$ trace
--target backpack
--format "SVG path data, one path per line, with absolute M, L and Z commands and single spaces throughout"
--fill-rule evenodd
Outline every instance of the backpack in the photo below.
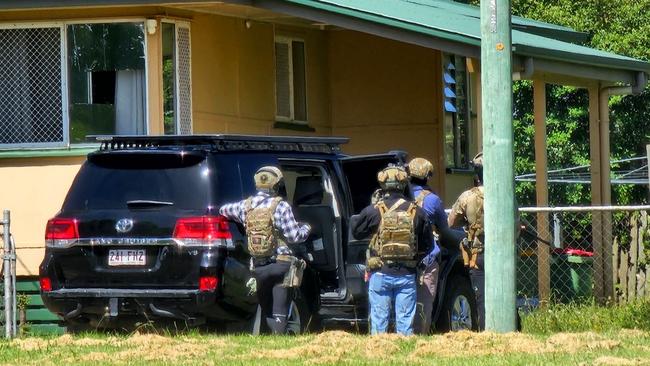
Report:
M 478 187 L 474 187 L 471 191 L 474 193 L 475 202 L 478 207 L 475 215 L 476 217 L 476 221 L 469 225 L 468 232 L 468 239 L 470 243 L 474 243 L 475 239 L 483 235 L 484 231 L 484 195 L 482 190 Z
M 277 247 L 283 243 L 278 232 L 274 227 L 273 218 L 276 208 L 282 200 L 281 196 L 273 198 L 271 205 L 267 207 L 261 207 L 261 203 L 256 207 L 252 209 L 252 197 L 249 197 L 244 204 L 244 208 L 246 213 L 245 226 L 248 244 L 249 253 L 254 257 L 269 257 L 275 254 Z
M 417 245 L 414 230 L 414 219 L 416 211 L 416 205 L 411 202 L 406 210 L 398 210 L 399 206 L 406 202 L 404 199 L 400 199 L 389 208 L 385 205 L 384 201 L 380 201 L 375 207 L 379 210 L 381 217 L 379 228 L 374 241 L 375 251 L 381 260 L 401 261 L 409 261 L 415 258 L 417 251 Z

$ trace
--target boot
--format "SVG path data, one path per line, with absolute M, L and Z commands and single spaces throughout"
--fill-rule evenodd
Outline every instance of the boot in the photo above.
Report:
M 286 316 L 277 316 L 270 318 L 266 318 L 266 321 L 267 325 L 271 330 L 273 335 L 281 334 L 285 334 L 287 323 L 287 321 Z

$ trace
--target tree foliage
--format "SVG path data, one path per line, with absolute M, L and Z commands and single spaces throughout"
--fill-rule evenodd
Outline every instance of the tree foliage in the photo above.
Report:
M 650 0 L 512 0 L 512 11 L 514 15 L 570 27 L 590 35 L 587 46 L 645 60 L 650 62 Z M 547 85 L 547 136 L 549 169 L 563 168 L 589 164 L 588 99 L 587 90 L 555 85 Z M 611 160 L 645 155 L 645 145 L 650 143 L 650 88 L 646 89 L 641 95 L 610 98 Z M 516 82 L 514 88 L 515 174 L 534 173 L 534 130 L 532 96 L 532 82 Z M 549 184 L 550 205 L 585 204 L 590 202 L 590 186 L 582 184 Z M 616 185 L 613 189 L 613 204 L 647 203 L 647 186 Z M 519 183 L 517 187 L 518 201 L 524 205 L 535 205 L 534 183 Z M 478 5 L 479 1 L 473 0 L 470 2 Z

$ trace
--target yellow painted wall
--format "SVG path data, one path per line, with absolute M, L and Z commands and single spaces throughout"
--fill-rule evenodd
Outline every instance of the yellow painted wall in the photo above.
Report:
M 64 199 L 75 175 L 85 158 L 81 157 L 71 158 L 36 158 L 4 159 L 0 160 L 0 208 L 11 210 L 11 230 L 16 242 L 18 259 L 17 264 L 17 275 L 38 275 L 38 266 L 43 257 L 44 234 L 47 220 L 55 215 L 60 209 Z
M 333 134 L 350 137 L 350 144 L 345 147 L 345 151 L 351 153 L 371 153 L 398 150 L 408 151 L 411 157 L 422 156 L 433 162 L 436 174 L 431 183 L 435 190 L 443 190 L 444 168 L 442 156 L 441 97 L 441 77 L 440 52 L 352 31 L 330 31 L 329 55 L 331 110 L 333 125 Z
M 441 69 L 439 52 L 351 31 L 306 29 L 255 22 L 247 29 L 243 19 L 199 13 L 191 13 L 157 7 L 133 7 L 37 12 L 0 12 L 0 20 L 74 19 L 104 16 L 121 17 L 183 16 L 191 20 L 193 129 L 195 133 L 245 133 L 282 135 L 299 134 L 350 136 L 351 142 L 344 150 L 350 153 L 370 153 L 398 149 L 407 150 L 412 156 L 422 156 L 434 162 L 436 175 L 430 184 L 439 191 L 444 190 L 441 113 Z M 0 208 L 12 209 L 13 229 L 19 249 L 18 275 L 36 275 L 43 249 L 25 249 L 29 247 L 42 247 L 45 222 L 58 211 L 83 158 L 65 158 L 0 159 L 0 175 L 10 178 L 0 185 Z M 274 81 L 274 34 L 305 39 L 307 71 L 307 105 L 309 126 L 317 130 L 313 133 L 274 128 L 275 116 Z
M 284 135 L 297 133 L 289 130 L 273 128 L 275 114 L 274 34 L 297 37 L 305 40 L 307 71 L 307 105 L 309 126 L 316 129 L 316 134 L 329 135 L 331 132 L 327 78 L 327 63 L 326 52 L 327 38 L 325 32 L 317 30 L 288 27 L 253 21 L 250 28 L 246 28 L 243 19 L 213 15 L 197 14 L 192 23 L 192 68 L 194 133 L 243 133 Z

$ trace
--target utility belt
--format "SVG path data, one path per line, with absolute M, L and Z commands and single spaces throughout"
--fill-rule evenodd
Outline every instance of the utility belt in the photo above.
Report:
M 465 266 L 472 269 L 478 269 L 477 263 L 477 259 L 479 254 L 483 253 L 484 247 L 483 245 L 484 241 L 484 235 L 479 235 L 470 242 L 469 238 L 465 237 L 460 244 L 460 250 L 462 254 L 464 263 Z
M 417 267 L 417 261 L 413 260 L 402 260 L 398 261 L 394 260 L 383 260 L 379 257 L 369 257 L 366 266 L 368 271 L 374 271 L 379 270 L 383 268 L 399 269 L 404 268 L 410 270 L 415 270 Z

